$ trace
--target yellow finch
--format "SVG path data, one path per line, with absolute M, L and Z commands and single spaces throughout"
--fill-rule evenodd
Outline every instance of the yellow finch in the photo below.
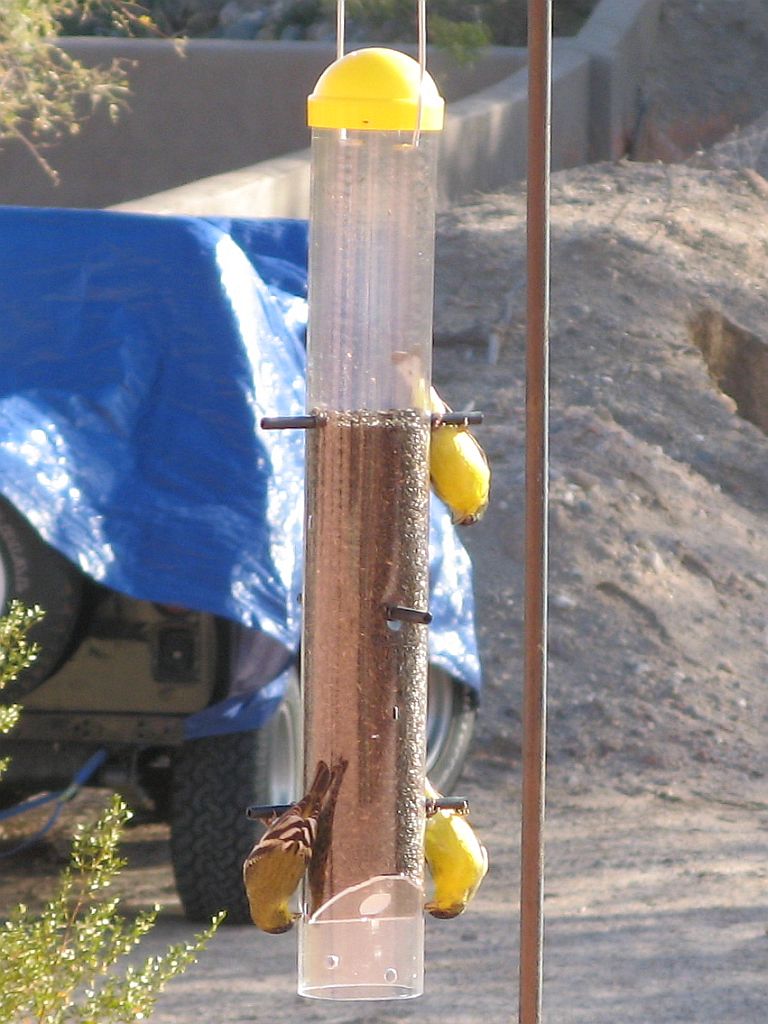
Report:
M 478 889 L 488 870 L 488 857 L 486 849 L 476 836 L 464 814 L 453 810 L 438 810 L 427 818 L 425 830 L 425 858 L 434 883 L 434 898 L 424 906 L 432 916 L 439 918 L 452 918 L 461 914 Z M 426 779 L 426 791 L 428 799 L 437 799 L 440 795 Z
M 438 419 L 431 433 L 430 448 L 430 478 L 434 491 L 445 503 L 451 511 L 453 522 L 460 525 L 467 525 L 477 522 L 488 507 L 491 475 L 487 456 L 473 434 L 465 426 L 441 425 Z M 439 417 L 450 411 L 433 386 L 430 393 L 430 410 Z
M 290 929 L 298 915 L 289 909 L 289 902 L 300 882 L 312 855 L 317 829 L 317 824 L 326 796 L 333 785 L 338 769 L 331 770 L 322 759 L 318 764 L 315 777 L 306 795 L 282 814 L 271 824 L 245 860 L 243 867 L 243 877 L 252 919 L 256 926 L 267 933 L 281 933 Z

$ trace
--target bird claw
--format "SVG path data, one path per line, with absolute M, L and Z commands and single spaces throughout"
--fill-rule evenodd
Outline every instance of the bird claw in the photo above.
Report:
M 438 919 L 451 919 L 456 917 L 463 913 L 466 908 L 466 904 L 458 907 L 442 908 L 435 902 L 430 902 L 425 904 L 424 909 L 432 916 Z

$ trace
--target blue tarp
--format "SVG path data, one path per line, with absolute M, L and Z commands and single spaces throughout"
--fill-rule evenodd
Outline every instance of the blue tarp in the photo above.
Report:
M 208 611 L 265 633 L 294 653 L 298 647 L 304 439 L 301 431 L 262 431 L 260 417 L 304 413 L 304 332 L 306 324 L 307 228 L 306 221 L 163 217 L 89 211 L 0 208 L 0 490 L 50 543 L 96 581 L 134 597 Z M 481 681 L 474 634 L 471 566 L 440 502 L 433 501 L 431 524 L 432 593 L 431 659 L 476 689 Z M 206 733 L 254 726 L 247 699 L 238 696 L 199 719 Z M 270 700 L 280 699 L 279 682 Z

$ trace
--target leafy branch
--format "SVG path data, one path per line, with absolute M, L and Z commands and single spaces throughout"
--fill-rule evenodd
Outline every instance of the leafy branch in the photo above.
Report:
M 0 929 L 0 1024 L 104 1024 L 142 1020 L 149 1016 L 164 985 L 194 962 L 225 916 L 221 913 L 191 941 L 172 945 L 161 955 L 148 957 L 138 966 L 131 963 L 121 973 L 115 968 L 120 959 L 130 954 L 155 924 L 160 907 L 141 912 L 131 921 L 118 912 L 119 900 L 107 892 L 126 862 L 117 851 L 123 830 L 132 814 L 120 796 L 115 795 L 98 820 L 89 826 L 79 826 L 74 837 L 69 865 L 60 875 L 55 893 L 39 914 L 20 903 Z M 29 630 L 44 617 L 42 611 L 14 601 L 0 621 L 0 690 L 11 682 L 36 658 L 38 646 L 28 640 Z M 19 708 L 0 708 L 0 732 L 6 732 L 18 718 Z
M 160 908 L 156 906 L 129 920 L 118 913 L 119 899 L 105 893 L 126 862 L 117 853 L 122 830 L 131 814 L 122 799 L 116 794 L 95 825 L 79 827 L 72 844 L 71 865 L 60 874 L 57 891 L 38 915 L 20 903 L 0 931 L 0 1023 L 9 1024 L 22 1020 L 44 1024 L 62 1024 L 75 1021 L 90 1024 L 140 1020 L 149 1016 L 164 985 L 194 963 L 224 917 L 221 913 L 193 941 L 171 945 L 163 955 L 148 957 L 141 966 L 129 965 L 120 975 L 112 970 L 117 961 L 129 954 L 154 925 Z
M 143 6 L 118 0 L 6 0 L 0 6 L 0 146 L 14 139 L 27 148 L 52 180 L 58 181 L 58 174 L 43 154 L 43 149 L 65 137 L 77 134 L 83 124 L 98 108 L 105 107 L 110 118 L 115 121 L 127 106 L 129 61 L 113 60 L 107 67 L 89 67 L 70 55 L 54 42 L 63 22 L 89 18 L 96 10 L 118 34 L 156 34 L 154 23 Z

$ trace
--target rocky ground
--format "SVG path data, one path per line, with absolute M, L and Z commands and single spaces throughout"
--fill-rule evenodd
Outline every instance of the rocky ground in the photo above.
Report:
M 768 657 L 768 467 L 765 410 L 768 405 L 768 186 L 764 178 L 765 128 L 759 125 L 703 154 L 714 140 L 701 126 L 733 127 L 768 110 L 768 6 L 761 2 L 666 0 L 658 60 L 646 84 L 645 161 L 593 166 L 556 174 L 552 186 L 550 711 L 544 1019 L 566 1024 L 764 1024 L 768 1002 L 768 748 L 766 744 Z M 525 201 L 522 187 L 502 194 L 477 196 L 442 216 L 439 223 L 435 379 L 451 405 L 482 407 L 488 419 L 479 432 L 494 467 L 493 502 L 484 521 L 463 534 L 475 561 L 480 639 L 487 681 L 474 750 L 461 785 L 491 855 L 491 871 L 470 912 L 453 922 L 428 921 L 427 995 L 411 1004 L 308 1003 L 296 997 L 294 934 L 266 938 L 250 928 L 222 930 L 197 967 L 170 987 L 155 1018 L 159 1024 L 179 1024 L 203 1013 L 215 1021 L 466 1024 L 516 1017 L 523 535 Z M 128 910 L 158 900 L 166 907 L 150 949 L 189 934 L 172 889 L 165 828 L 149 824 L 128 832 L 126 849 L 132 862 L 121 883 Z M 4 908 L 15 899 L 41 896 L 67 843 L 64 825 L 34 856 L 8 867 L 0 894 Z M 677 149 L 675 163 L 654 163 L 671 139 Z M 69 809 L 69 817 L 88 811 L 83 796 Z M 495 330 L 504 339 L 499 349 L 488 342 Z
M 765 612 L 768 589 L 768 552 L 762 540 L 768 497 L 765 431 L 739 414 L 736 400 L 713 379 L 700 346 L 721 315 L 746 329 L 745 337 L 762 337 L 766 304 L 766 200 L 740 172 L 628 163 L 589 167 L 555 176 L 552 193 L 550 762 L 568 764 L 573 777 L 603 771 L 634 792 L 639 772 L 658 783 L 671 771 L 720 785 L 722 772 L 762 781 L 768 764 L 763 736 L 768 697 L 765 685 Z M 522 624 L 524 382 L 524 295 L 518 284 L 524 260 L 525 209 L 522 191 L 480 198 L 440 218 L 437 376 L 453 405 L 482 404 L 489 415 L 483 434 L 495 472 L 494 502 L 486 518 L 468 538 L 479 576 L 479 618 L 491 713 L 481 718 L 482 749 L 499 746 L 505 759 L 518 752 L 520 635 Z M 506 315 L 506 342 L 496 363 L 489 365 L 486 338 Z M 746 340 L 732 357 L 751 382 L 761 371 L 748 362 Z

